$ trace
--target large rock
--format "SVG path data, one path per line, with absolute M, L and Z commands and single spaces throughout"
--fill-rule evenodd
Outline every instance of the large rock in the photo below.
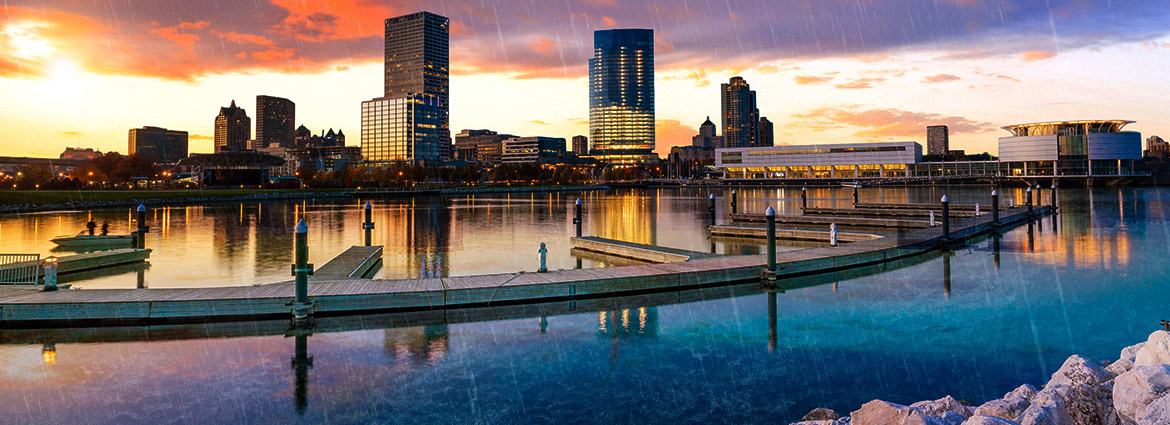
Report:
M 834 420 L 841 419 L 840 415 L 833 410 L 821 407 L 819 407 L 814 409 L 802 417 L 801 421 L 811 421 Z
M 837 419 L 835 420 L 814 420 L 804 421 L 796 423 L 790 425 L 847 425 L 850 423 L 841 419 Z
M 1018 422 L 1013 421 L 999 417 L 976 414 L 961 424 L 964 425 L 1019 425 Z
M 1146 406 L 1145 413 L 1138 421 L 1138 425 L 1159 425 L 1170 424 L 1170 393 L 1158 399 Z
M 1114 376 L 1095 362 L 1082 356 L 1074 355 L 1067 360 L 1043 389 L 1032 398 L 1031 403 L 1018 420 L 1022 425 L 1114 425 L 1120 423 L 1113 406 L 1112 395 L 1113 388 L 1110 379 Z
M 991 400 L 975 409 L 974 414 L 979 415 L 991 416 L 1011 420 L 1017 420 L 1025 410 L 1032 404 L 1026 399 L 1012 393 L 1008 393 L 1003 399 Z
M 1159 364 L 1170 364 L 1170 333 L 1163 330 L 1159 330 L 1151 334 L 1146 342 L 1137 352 L 1134 361 L 1134 366 L 1147 366 Z
M 910 407 L 878 400 L 874 400 L 863 405 L 859 410 L 851 412 L 851 425 L 934 425 L 935 421 L 928 422 L 926 416 L 916 409 Z
M 961 416 L 965 419 L 970 417 L 974 413 L 967 407 L 949 395 L 941 399 L 930 401 L 923 401 L 912 404 L 910 407 L 917 409 L 927 416 L 932 416 L 943 417 L 946 412 L 953 412 Z
M 1123 421 L 1128 424 L 1134 424 L 1146 415 L 1147 406 L 1166 395 L 1170 388 L 1170 365 L 1160 364 L 1151 366 L 1136 366 L 1131 370 L 1117 377 L 1114 382 L 1112 394 L 1114 407 Z
M 1029 401 L 1035 396 L 1038 390 L 1033 386 L 1029 384 L 1024 384 L 1008 393 L 1004 396 L 1005 399 L 1013 396 L 1022 398 Z

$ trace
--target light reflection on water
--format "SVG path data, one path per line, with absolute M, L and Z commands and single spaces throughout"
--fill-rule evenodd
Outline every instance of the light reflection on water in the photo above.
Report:
M 948 255 L 928 254 L 897 268 L 806 278 L 802 288 L 767 295 L 754 285 L 609 300 L 479 310 L 475 316 L 438 312 L 322 320 L 312 332 L 289 331 L 283 322 L 75 331 L 0 331 L 0 422 L 165 423 L 438 423 L 604 423 L 641 422 L 728 423 L 794 421 L 813 407 L 826 406 L 844 413 L 875 397 L 903 404 L 947 395 L 979 404 L 1024 383 L 1041 384 L 1070 354 L 1079 353 L 1101 360 L 1114 360 L 1122 347 L 1141 341 L 1164 317 L 1170 249 L 1169 192 L 1161 189 L 1103 189 L 1062 191 L 1062 214 L 1011 230 L 1001 240 L 985 239 Z M 676 191 L 659 203 L 620 207 L 659 216 L 655 236 L 640 233 L 636 224 L 611 234 L 653 238 L 658 244 L 700 250 L 709 242 L 696 237 L 704 219 L 705 195 Z M 507 199 L 493 198 L 493 219 L 455 212 L 453 222 L 475 222 L 490 235 L 494 225 L 513 225 L 548 239 L 553 227 L 567 236 L 569 202 L 508 207 Z M 334 213 L 336 234 L 359 230 L 338 206 L 310 204 L 306 214 L 322 224 Z M 471 245 L 502 246 L 452 232 L 446 235 L 422 234 L 421 239 L 458 241 L 464 252 Z M 448 256 L 447 274 L 474 269 L 465 258 Z M 345 234 L 320 237 L 315 244 L 353 244 Z M 740 205 L 757 210 L 763 203 L 741 188 Z M 243 247 L 263 238 L 264 226 L 251 225 Z M 619 219 L 592 218 L 585 227 L 620 225 Z M 449 209 L 476 211 L 470 199 Z M 393 222 L 394 210 L 388 207 L 378 224 Z M 176 217 L 170 234 L 187 233 Z M 909 200 L 927 200 L 935 193 L 915 193 Z M 532 225 L 539 217 L 549 217 L 544 227 Z M 412 220 L 438 220 L 429 212 Z

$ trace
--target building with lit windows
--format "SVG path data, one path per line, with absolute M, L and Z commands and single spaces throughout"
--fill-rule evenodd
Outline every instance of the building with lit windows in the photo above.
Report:
M 1123 127 L 1134 122 L 1123 120 L 1102 120 L 1098 121 L 1065 121 L 1036 123 L 1005 126 L 1004 130 L 1011 132 L 1012 136 L 999 139 L 999 160 L 1003 166 L 1006 176 L 1109 176 L 1134 174 L 1134 160 L 1142 159 L 1142 140 L 1139 132 L 1122 131 Z
M 449 127 L 449 18 L 424 11 L 385 19 L 384 97 L 394 97 L 418 94 L 433 96 L 437 99 L 438 117 L 437 130 L 440 153 L 449 158 L 451 149 L 451 133 Z
M 441 142 L 440 131 L 441 102 L 437 97 L 424 94 L 413 94 L 401 96 L 377 98 L 362 102 L 361 155 L 366 162 L 375 164 L 437 162 L 440 158 L 439 146 Z
M 721 148 L 725 147 L 723 138 L 716 135 L 716 125 L 710 121 L 709 116 L 699 127 L 699 134 L 692 137 L 692 147 L 710 149 Z
M 251 121 L 244 109 L 236 106 L 233 99 L 229 107 L 222 107 L 215 120 L 213 141 L 215 152 L 222 152 L 243 151 L 247 150 L 248 142 L 251 138 Z
M 933 155 L 944 156 L 950 151 L 949 144 L 949 128 L 945 125 L 927 126 L 927 155 Z
M 128 150 L 130 155 L 142 156 L 160 164 L 173 164 L 188 156 L 188 132 L 148 126 L 137 129 L 129 129 Z
M 588 155 L 588 138 L 583 135 L 577 135 L 572 138 L 572 152 L 580 156 Z
M 715 157 L 715 166 L 724 170 L 726 179 L 842 179 L 907 177 L 912 166 L 922 161 L 922 146 L 915 141 L 901 142 L 862 143 L 717 149 Z
M 594 55 L 589 61 L 590 87 L 590 155 L 602 162 L 618 166 L 633 165 L 657 162 L 657 156 L 653 151 L 655 144 L 654 39 L 652 29 L 615 29 L 594 31 Z
M 455 138 L 456 159 L 469 162 L 474 162 L 488 166 L 495 166 L 500 164 L 504 140 L 519 137 L 511 134 L 500 134 L 495 131 L 483 129 L 463 129 Z
M 285 147 L 291 147 L 295 141 L 295 104 L 291 100 L 274 96 L 258 95 L 256 99 L 256 136 L 254 144 L 254 148 L 265 148 L 274 146 Z
M 542 159 L 560 158 L 565 154 L 565 138 L 538 137 L 521 137 L 504 140 L 502 146 L 501 163 L 506 164 L 534 163 Z
M 728 148 L 753 147 L 760 146 L 758 143 L 760 114 L 756 104 L 756 93 L 742 77 L 735 76 L 721 86 L 721 105 L 724 146 Z

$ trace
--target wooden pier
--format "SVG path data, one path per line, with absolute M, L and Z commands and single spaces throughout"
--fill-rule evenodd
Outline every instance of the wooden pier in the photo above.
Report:
M 383 246 L 352 246 L 313 272 L 309 282 L 351 279 L 362 279 L 372 277 L 381 266 Z
M 589 236 L 590 237 L 571 237 L 571 249 L 585 251 L 635 260 L 644 262 L 657 264 L 689 261 L 693 259 L 716 257 L 716 255 L 707 253 L 657 246 Z
M 73 273 L 98 269 L 115 266 L 142 262 L 149 258 L 152 249 L 144 249 L 124 248 L 119 249 L 100 251 L 57 257 L 58 269 L 58 275 L 63 275 Z M 34 266 L 41 266 L 42 261 L 27 261 L 2 265 L 0 269 L 13 269 Z M 44 276 L 43 270 L 39 276 Z
M 838 217 L 824 216 L 776 215 L 776 221 L 777 225 L 789 225 L 798 226 L 802 225 L 826 227 L 834 223 L 841 226 L 876 228 L 911 229 L 928 228 L 931 224 L 926 220 L 913 220 L 882 218 L 863 218 L 842 216 Z M 764 214 L 741 214 L 730 214 L 731 223 L 765 223 L 766 219 Z
M 711 236 L 763 239 L 767 237 L 766 229 L 763 227 L 718 225 L 709 227 Z M 830 232 L 826 230 L 782 229 L 777 228 L 775 234 L 777 240 L 830 242 Z M 881 238 L 882 235 L 867 233 L 838 231 L 837 236 L 838 242 L 855 242 Z
M 391 280 L 352 279 L 314 282 L 309 288 L 314 317 L 392 312 L 443 310 L 567 301 L 674 291 L 747 282 L 760 282 L 766 259 L 762 254 L 691 259 L 691 261 L 592 269 L 563 270 L 544 273 L 512 273 L 421 279 Z M 70 325 L 100 326 L 289 319 L 295 285 L 265 285 L 261 286 L 177 289 L 104 289 L 49 292 L 0 291 L 0 329 Z M 950 240 L 943 241 L 940 227 L 917 229 L 877 239 L 864 240 L 843 245 L 777 253 L 776 275 L 782 288 L 785 279 L 883 264 L 922 255 L 946 244 L 962 242 L 993 229 L 989 214 L 978 217 L 952 219 Z M 1018 224 L 1050 211 L 1049 207 L 1039 207 L 1031 217 L 1023 207 L 1015 207 L 1002 213 L 1000 227 Z
M 935 208 L 921 209 L 905 209 L 893 210 L 878 208 L 809 208 L 803 209 L 803 214 L 807 216 L 813 215 L 832 216 L 864 217 L 875 218 L 928 218 L 932 210 L 937 217 L 941 219 L 941 207 L 935 206 Z M 951 209 L 950 213 L 952 218 L 975 217 L 974 210 L 967 211 Z

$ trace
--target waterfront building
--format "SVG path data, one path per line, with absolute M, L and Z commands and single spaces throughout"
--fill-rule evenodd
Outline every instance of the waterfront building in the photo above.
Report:
M 765 147 L 770 146 L 774 146 L 774 134 L 773 123 L 765 117 L 760 117 L 758 132 L 759 135 L 758 140 L 758 146 Z
M 188 156 L 188 132 L 168 129 L 159 127 L 145 126 L 141 128 L 129 130 L 128 145 L 128 154 L 142 156 L 160 164 L 173 164 Z
M 725 147 L 723 137 L 717 136 L 716 133 L 716 125 L 710 120 L 708 116 L 704 123 L 701 124 L 699 128 L 699 134 L 692 137 L 692 146 L 702 148 L 712 149 Z
M 285 147 L 291 146 L 295 141 L 295 103 L 288 99 L 273 96 L 259 95 L 256 98 L 256 134 L 254 147 L 259 148 L 275 145 Z
M 403 163 L 436 162 L 440 160 L 440 128 L 441 102 L 437 97 L 424 94 L 412 94 L 402 96 L 377 98 L 362 102 L 361 154 L 365 161 L 378 164 Z
M 754 147 L 759 146 L 759 131 L 760 117 L 756 102 L 756 94 L 741 76 L 735 76 L 721 86 L 721 104 L 724 147 L 731 148 Z
M 927 126 L 927 154 L 941 156 L 946 155 L 950 149 L 949 144 L 949 128 L 945 125 Z
M 1142 158 L 1142 140 L 1139 132 L 1122 131 L 1123 126 L 1135 122 L 1123 120 L 1090 120 L 1086 121 L 1057 121 L 1014 125 L 1002 127 L 1013 135 L 999 139 L 999 161 L 1005 165 L 1005 175 L 1016 176 L 1071 176 L 1126 175 L 1134 174 L 1133 161 Z
M 504 140 L 520 137 L 509 134 L 500 134 L 494 131 L 483 129 L 476 130 L 470 129 L 465 129 L 455 136 L 456 159 L 469 162 L 474 162 L 489 166 L 495 166 L 500 164 Z
M 60 159 L 87 160 L 93 159 L 103 155 L 101 151 L 90 148 L 80 148 L 66 147 L 59 157 Z
M 1170 144 L 1158 136 L 1154 135 L 1147 138 L 1147 148 L 1142 155 L 1145 157 L 1157 157 L 1166 160 L 1170 155 Z
M 605 163 L 622 166 L 657 162 L 657 156 L 653 152 L 655 144 L 654 43 L 653 29 L 613 29 L 594 31 L 594 55 L 589 61 L 590 88 L 590 155 Z
M 899 142 L 859 143 L 717 149 L 715 159 L 716 167 L 724 170 L 726 179 L 846 179 L 892 177 L 906 177 L 911 166 L 921 161 L 923 147 L 915 142 Z
M 526 137 L 512 138 L 502 141 L 501 163 L 506 164 L 535 163 L 541 160 L 547 161 L 550 159 L 563 157 L 565 152 L 565 139 L 535 136 L 536 137 Z
M 449 124 L 449 18 L 424 11 L 385 19 L 384 97 L 391 98 L 420 94 L 435 97 L 438 118 L 436 132 L 439 138 L 436 157 L 450 158 L 451 134 Z
M 233 99 L 229 107 L 221 107 L 220 112 L 215 119 L 214 130 L 214 152 L 239 151 L 247 150 L 247 143 L 251 136 L 251 121 L 244 109 L 236 106 Z
M 572 138 L 572 152 L 579 156 L 588 155 L 588 138 L 583 135 L 577 135 Z

